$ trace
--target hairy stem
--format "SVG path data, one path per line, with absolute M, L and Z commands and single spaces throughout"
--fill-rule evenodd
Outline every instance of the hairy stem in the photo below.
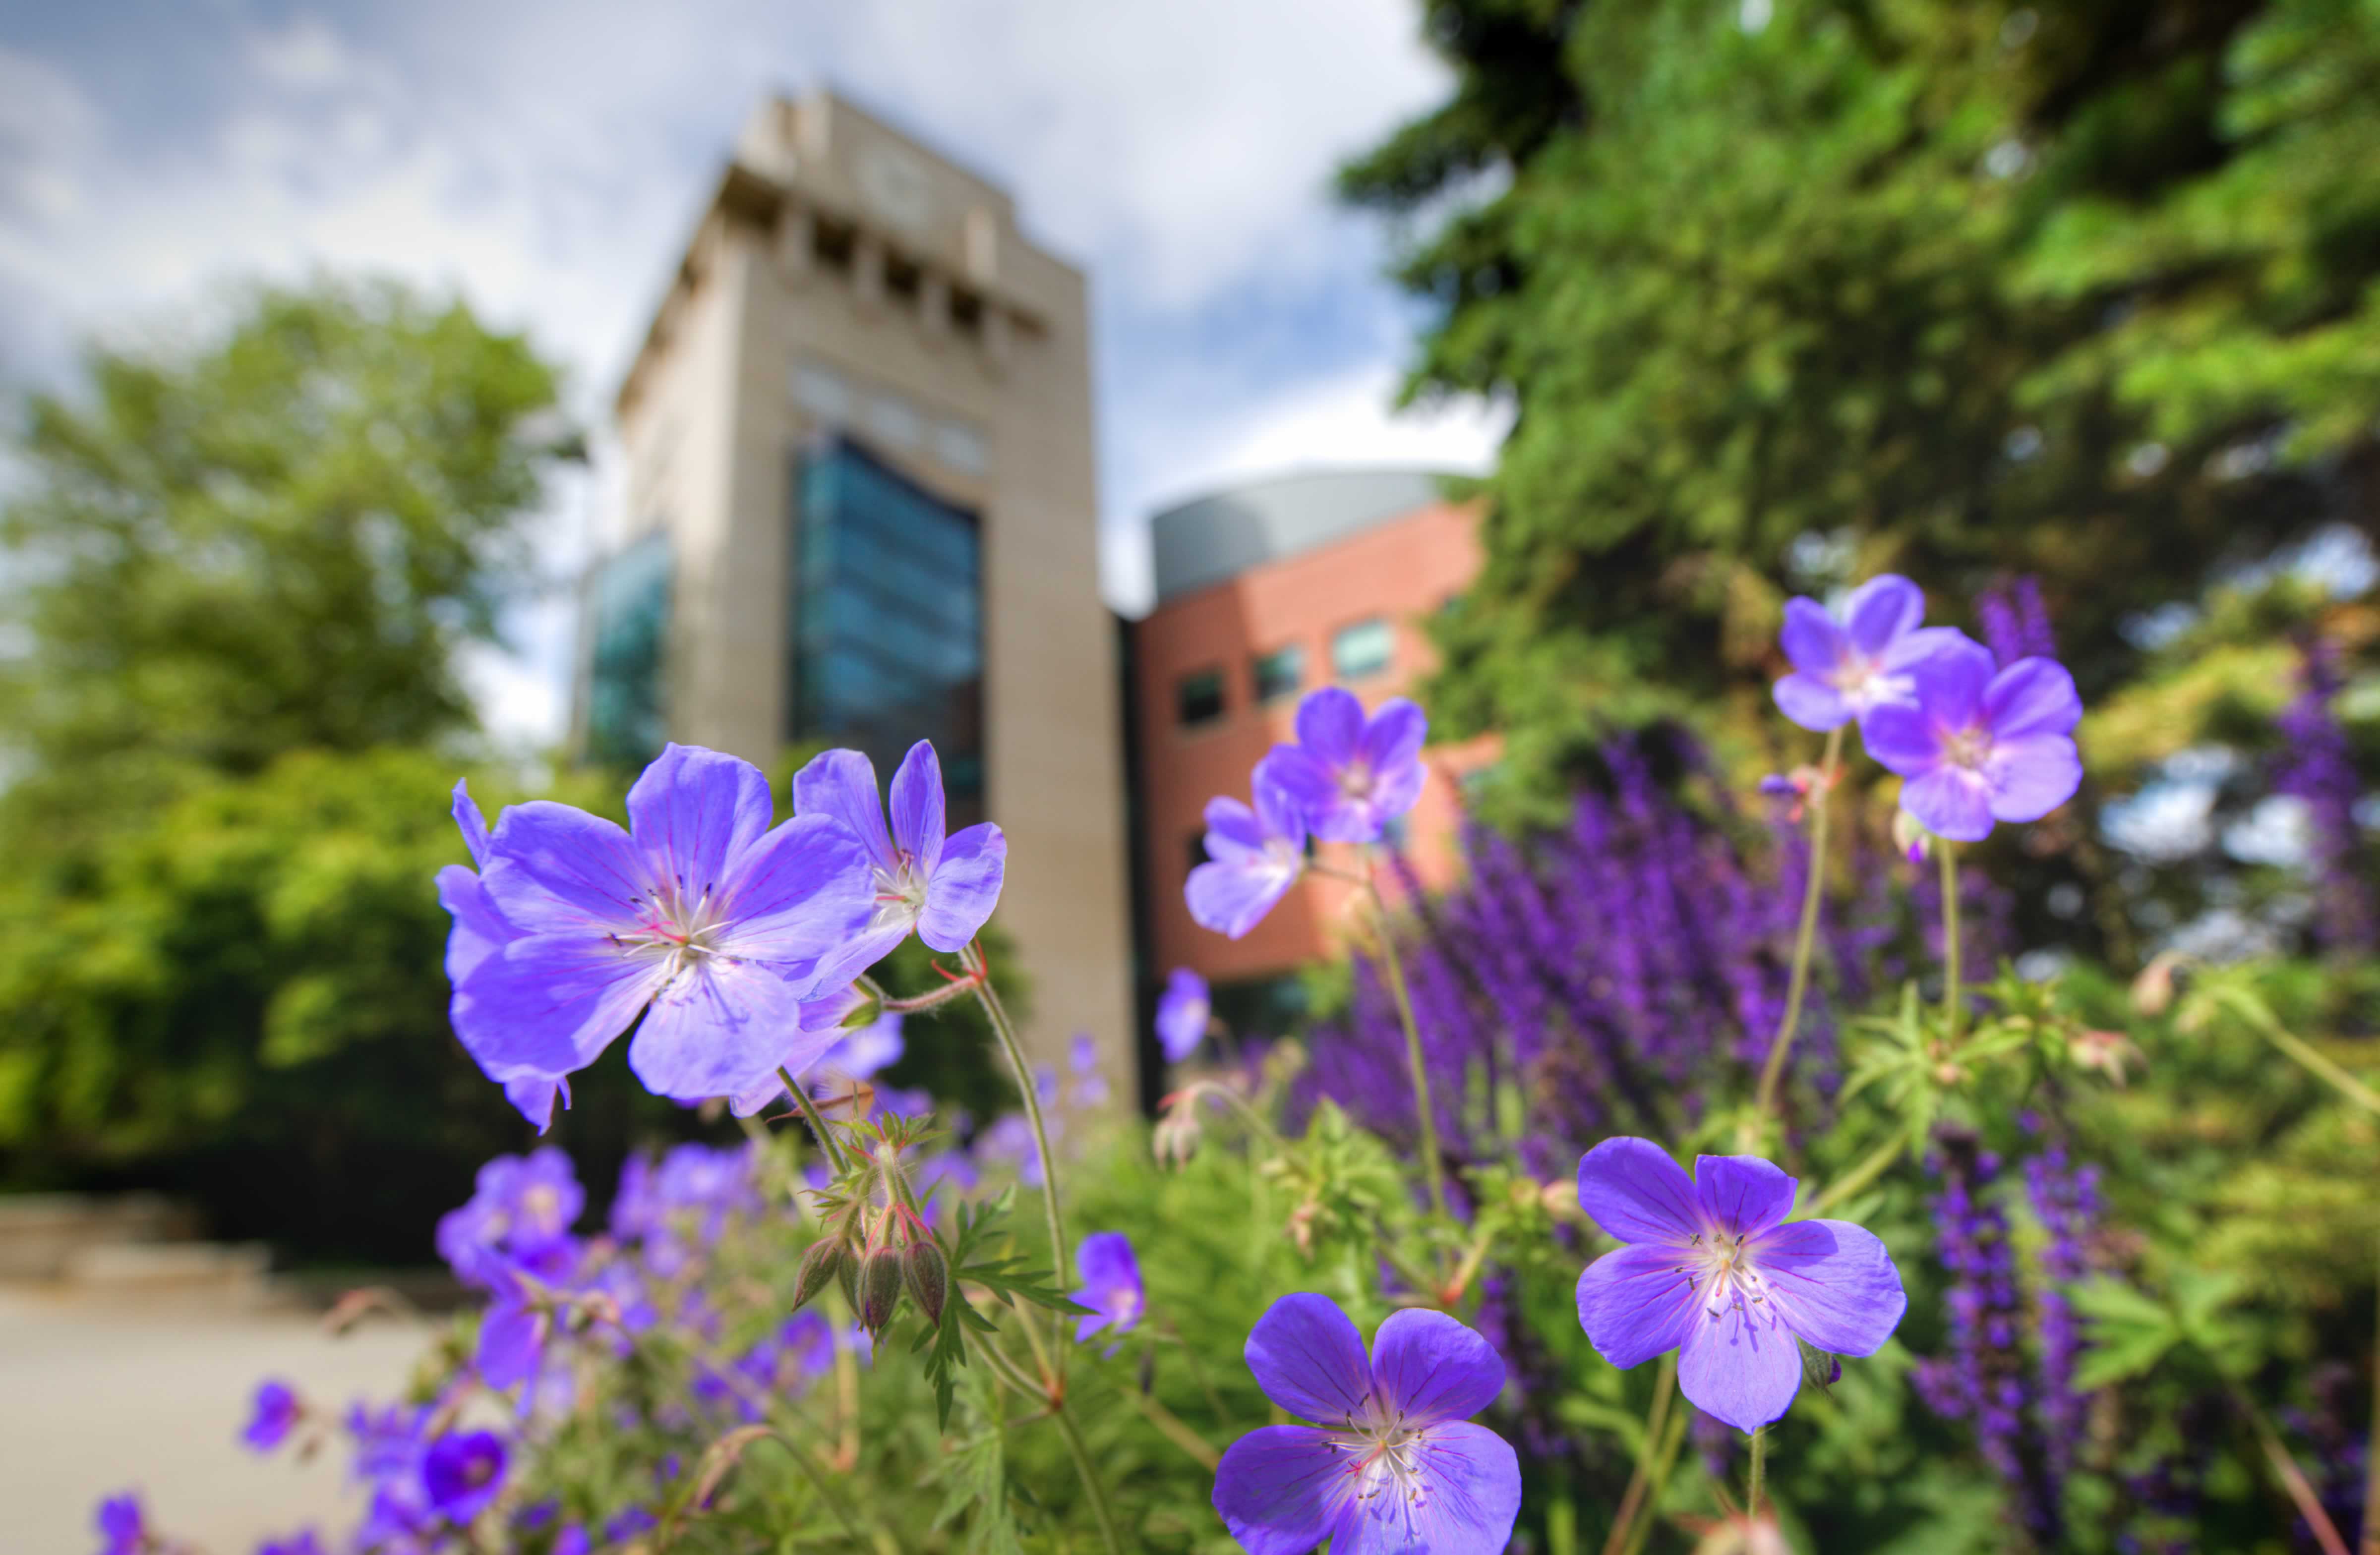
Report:
M 2356 1103 L 2380 1115 L 2380 1095 L 2303 1040 L 2283 1027 L 2258 1000 L 2229 988 L 2218 995 L 2224 1004 L 2283 1053 Z
M 1955 1043 L 1959 1037 L 1961 1019 L 1961 950 L 1959 912 L 1959 883 L 1955 844 L 1945 838 L 1936 839 L 1939 850 L 1943 908 L 1945 973 L 1943 1009 L 1947 1043 Z
M 1648 1491 L 1651 1466 L 1674 1403 L 1678 1355 L 1673 1351 L 1663 1357 L 1656 1383 L 1653 1401 L 1646 1420 L 1645 1434 L 1631 1477 L 1603 1549 L 1603 1555 L 1618 1555 Z
M 1765 1426 L 1755 1428 L 1751 1435 L 1750 1462 L 1747 1505 L 1747 1516 L 1756 1520 L 1759 1514 L 1764 1485 L 1766 1460 L 1766 1429 Z
M 1806 993 L 1823 887 L 1829 801 L 1843 739 L 1843 725 L 1829 732 L 1815 793 L 1812 799 L 1811 838 L 1802 912 L 1793 954 L 1786 1007 L 1760 1079 L 1755 1105 L 1759 1112 L 1771 1113 L 1789 1052 L 1797 1033 Z
M 779 1072 L 795 1102 L 820 1142 L 834 1172 L 840 1177 L 847 1169 L 847 1163 L 839 1143 L 832 1134 L 826 1122 L 808 1095 L 806 1088 L 789 1072 L 781 1068 Z
M 1434 1211 L 1443 1220 L 1448 1213 L 1434 1112 L 1421 1042 L 1385 901 L 1367 868 L 1365 885 L 1372 903 L 1386 970 L 1405 1037 L 1421 1133 L 1421 1151 Z
M 1056 1163 L 1051 1152 L 1032 1071 L 1014 1026 L 990 981 L 988 965 L 979 946 L 971 942 L 963 954 L 964 962 L 976 976 L 973 989 L 1014 1070 L 1042 1169 L 1044 1206 L 1055 1278 L 1063 1283 L 1072 1268 L 1062 1219 Z M 1062 1375 L 1062 1346 L 1056 1364 Z
M 1123 1547 L 1104 1485 L 1092 1462 L 1069 1404 L 1062 1398 L 1057 1402 L 1052 1416 L 1060 1429 L 1091 1504 L 1108 1555 L 1123 1555 Z
M 1823 1210 L 1841 1201 L 1866 1186 L 1895 1162 L 1908 1146 L 1906 1133 L 1897 1131 L 1848 1173 L 1830 1185 L 1807 1205 L 1803 1213 L 1814 1218 Z
M 1174 1445 L 1211 1475 L 1219 1466 L 1220 1454 L 1211 1444 L 1154 1398 L 1135 1388 L 1122 1390 L 1150 1423 Z
M 1629 1530 L 1626 1543 L 1621 1549 L 1619 1555 L 1639 1555 L 1649 1537 L 1656 1520 L 1650 1511 L 1658 1503 L 1671 1467 L 1684 1440 L 1690 1416 L 1690 1411 L 1672 1409 L 1664 1436 L 1656 1451 L 1651 1470 L 1648 1475 L 1642 1513 Z

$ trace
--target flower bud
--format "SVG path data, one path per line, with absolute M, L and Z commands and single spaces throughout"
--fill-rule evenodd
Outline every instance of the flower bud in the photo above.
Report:
M 1923 861 L 1930 852 L 1933 837 L 1905 810 L 1896 810 L 1892 824 L 1892 836 L 1895 847 L 1912 864 Z
M 2174 1002 L 2176 973 L 2183 958 L 2178 952 L 2168 950 L 2155 956 L 2134 980 L 2131 988 L 2131 1001 L 2136 1012 L 2145 1017 L 2155 1018 L 2163 1015 Z
M 939 1327 L 948 1294 L 950 1276 L 948 1260 L 937 1243 L 930 1237 L 920 1237 L 909 1246 L 905 1261 L 909 1291 L 930 1325 Z
M 797 1311 L 817 1296 L 839 1273 L 845 1260 L 844 1245 L 839 1237 L 828 1236 L 815 1243 L 805 1252 L 798 1268 L 792 1300 L 792 1308 Z
M 859 1258 L 848 1252 L 836 1261 L 834 1272 L 848 1308 L 856 1317 L 861 1310 L 858 1276 L 859 1272 Z
M 901 1251 L 890 1246 L 879 1247 L 867 1256 L 859 1276 L 859 1316 L 861 1324 L 873 1335 L 881 1332 L 890 1323 L 904 1284 L 904 1262 Z
M 882 1015 L 881 1000 L 872 995 L 862 994 L 859 1000 L 839 1023 L 842 1030 L 862 1030 L 874 1024 Z

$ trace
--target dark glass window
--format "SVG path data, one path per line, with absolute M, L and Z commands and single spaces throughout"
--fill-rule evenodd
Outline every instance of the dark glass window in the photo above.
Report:
M 1304 654 L 1302 645 L 1292 644 L 1257 657 L 1253 660 L 1252 678 L 1256 700 L 1261 704 L 1295 694 L 1302 687 L 1304 680 Z
M 664 664 L 674 567 L 666 536 L 656 531 L 601 563 L 590 576 L 589 597 L 591 648 L 586 714 L 587 755 L 595 760 L 620 765 L 637 765 L 659 754 L 665 741 Z
M 1207 723 L 1220 717 L 1224 710 L 1223 675 L 1220 669 L 1208 669 L 1183 676 L 1176 681 L 1177 723 L 1186 727 Z
M 1335 633 L 1332 642 L 1333 672 L 1340 680 L 1354 680 L 1383 672 L 1390 667 L 1393 651 L 1393 630 L 1386 617 L 1374 617 L 1344 626 Z
M 1210 860 L 1205 839 L 1205 831 L 1201 829 L 1188 834 L 1186 839 L 1187 868 L 1194 869 Z
M 975 513 L 941 500 L 842 438 L 824 440 L 801 457 L 795 482 L 788 731 L 795 741 L 848 746 L 867 753 L 885 784 L 916 740 L 931 740 L 941 762 L 953 829 L 984 818 L 980 534 Z

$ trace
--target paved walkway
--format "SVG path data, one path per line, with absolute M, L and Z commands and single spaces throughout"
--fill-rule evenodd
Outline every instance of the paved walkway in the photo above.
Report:
M 250 1555 L 261 1538 L 284 1537 L 308 1522 L 343 1536 L 361 1513 L 360 1499 L 345 1486 L 345 1453 L 336 1449 L 302 1466 L 285 1455 L 261 1460 L 236 1441 L 258 1380 L 274 1375 L 338 1412 L 358 1396 L 384 1402 L 397 1393 L 427 1342 L 428 1329 L 376 1317 L 342 1339 L 327 1336 L 310 1313 L 231 1310 L 202 1298 L 67 1297 L 40 1286 L 0 1285 L 0 1555 L 90 1555 L 100 1547 L 91 1518 L 101 1496 L 137 1487 L 158 1528 L 212 1555 Z

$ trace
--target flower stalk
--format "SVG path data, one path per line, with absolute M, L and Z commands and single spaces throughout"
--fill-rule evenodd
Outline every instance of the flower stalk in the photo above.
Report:
M 1944 934 L 1945 983 L 1943 996 L 1943 1014 L 1946 1043 L 1956 1043 L 1961 1024 L 1961 952 L 1956 844 L 1947 838 L 1938 838 L 1937 845 L 1939 853 Z
M 1404 1034 L 1420 1127 L 1422 1157 L 1435 1213 L 1442 1220 L 1448 1212 L 1434 1111 L 1422 1044 L 1385 900 L 1367 865 L 1364 881 L 1373 907 L 1385 967 Z
M 973 975 L 971 988 L 993 1029 L 1014 1072 L 1042 1168 L 1044 1207 L 1053 1268 L 1061 1278 L 1072 1265 L 1062 1219 L 1056 1162 L 1051 1151 L 1033 1074 L 1014 1025 L 992 985 L 986 958 L 978 942 L 970 942 L 962 953 L 963 963 Z M 1055 1376 L 1062 1377 L 1063 1351 L 1062 1346 L 1053 1364 Z
M 1815 793 L 1811 801 L 1811 833 L 1803 904 L 1791 964 L 1786 1007 L 1760 1079 L 1755 1105 L 1759 1113 L 1771 1114 L 1789 1053 L 1797 1032 L 1806 993 L 1822 893 L 1831 791 L 1836 779 L 1845 725 L 1838 725 L 1828 733 Z

